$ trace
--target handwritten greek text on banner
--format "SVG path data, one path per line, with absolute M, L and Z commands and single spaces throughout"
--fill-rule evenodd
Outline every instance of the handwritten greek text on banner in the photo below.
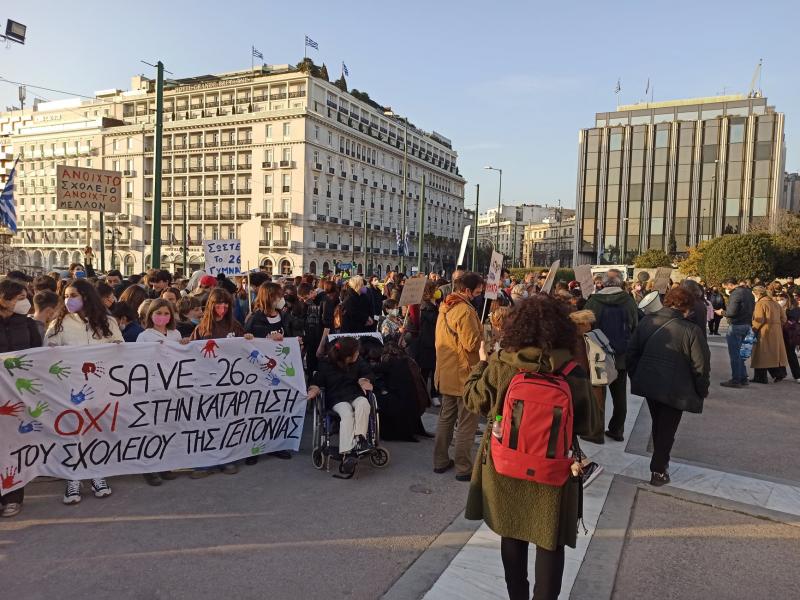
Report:
M 0 489 L 6 493 L 41 475 L 75 479 L 159 471 L 181 468 L 219 465 L 252 455 L 284 449 L 299 450 L 306 403 L 306 390 L 298 339 L 288 338 L 281 342 L 230 338 L 195 342 L 183 346 L 172 342 L 41 348 L 0 355 Z

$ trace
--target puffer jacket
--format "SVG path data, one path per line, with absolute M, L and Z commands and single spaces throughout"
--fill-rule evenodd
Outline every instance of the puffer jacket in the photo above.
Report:
M 469 300 L 461 293 L 454 293 L 449 295 L 439 308 L 439 315 L 435 332 L 436 367 L 434 379 L 437 389 L 443 394 L 461 397 L 464 393 L 464 388 L 471 369 L 479 362 L 478 351 L 484 335 L 477 312 Z
M 527 541 L 551 550 L 560 545 L 575 546 L 580 508 L 581 484 L 579 479 L 570 477 L 562 487 L 552 486 L 504 476 L 495 471 L 490 447 L 491 427 L 487 427 L 474 463 L 465 516 L 471 520 L 485 520 L 487 526 L 499 535 Z M 479 362 L 467 381 L 464 400 L 467 410 L 487 416 L 489 423 L 501 411 L 507 390 L 512 379 L 521 370 L 548 373 L 559 372 L 572 357 L 569 350 L 544 351 L 534 347 L 529 347 L 513 352 L 500 351 L 491 355 L 488 362 Z M 590 403 L 594 401 L 588 376 L 582 365 L 577 365 L 566 378 L 571 391 L 574 414 L 573 430 L 575 435 L 591 434 L 591 412 Z
M 42 346 L 42 341 L 36 321 L 20 314 L 13 314 L 6 318 L 0 317 L 0 353 L 30 349 Z
M 51 323 L 46 333 L 44 346 L 91 345 L 124 341 L 123 337 L 116 320 L 108 315 L 108 324 L 111 335 L 106 337 L 99 337 L 95 335 L 88 323 L 83 321 L 77 314 L 66 314 L 62 322 L 62 331 L 55 332 L 55 322 Z
M 702 412 L 703 402 L 709 390 L 710 352 L 704 333 L 697 325 L 683 318 L 682 312 L 666 307 L 653 314 L 646 316 L 639 324 L 630 342 L 627 357 L 628 373 L 631 379 L 631 393 L 654 400 L 680 410 L 696 413 Z

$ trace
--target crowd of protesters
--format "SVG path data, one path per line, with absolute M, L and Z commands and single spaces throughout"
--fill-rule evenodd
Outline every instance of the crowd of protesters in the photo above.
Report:
M 364 396 L 375 392 L 381 414 L 381 438 L 415 442 L 421 437 L 435 437 L 431 468 L 440 475 L 453 469 L 457 481 L 471 482 L 466 517 L 485 520 L 502 537 L 501 550 L 510 598 L 528 598 L 527 557 L 529 542 L 537 546 L 534 598 L 556 598 L 560 590 L 565 545 L 575 546 L 581 490 L 603 470 L 579 451 L 578 438 L 596 444 L 625 440 L 629 378 L 632 393 L 645 397 L 652 419 L 651 485 L 669 484 L 669 456 L 683 411 L 700 413 L 709 390 L 710 352 L 706 336 L 718 336 L 724 318 L 732 375 L 721 385 L 732 388 L 786 379 L 788 372 L 800 383 L 797 353 L 800 335 L 800 289 L 791 277 L 784 283 L 728 280 L 718 286 L 687 280 L 657 291 L 646 274 L 630 280 L 615 268 L 593 279 L 590 294 L 576 281 L 557 281 L 549 293 L 541 293 L 548 272 L 529 273 L 519 281 L 503 269 L 496 299 L 486 299 L 484 277 L 457 269 L 449 280 L 432 273 L 425 280 L 421 302 L 402 303 L 405 275 L 392 271 L 384 278 L 332 274 L 283 277 L 256 270 L 247 276 L 214 277 L 199 271 L 184 279 L 161 269 L 124 277 L 116 269 L 99 276 L 89 265 L 73 264 L 67 270 L 34 276 L 12 270 L 0 283 L 0 353 L 39 347 L 149 341 L 177 343 L 231 337 L 282 339 L 299 337 L 311 399 L 326 389 L 326 407 L 341 418 L 339 449 L 342 464 L 352 472 L 358 453 L 364 450 L 369 405 Z M 557 376 L 573 360 L 577 366 L 565 376 L 572 395 L 577 472 L 561 487 L 500 476 L 488 456 L 493 428 L 514 375 L 522 370 Z M 24 489 L 2 495 L 4 518 L 20 513 Z M 238 464 L 192 469 L 190 476 L 197 479 L 219 472 L 236 474 Z M 435 434 L 426 431 L 420 417 L 431 404 L 440 408 Z M 81 502 L 83 481 L 67 481 L 63 503 Z M 757 339 L 752 354 L 753 379 L 749 379 L 741 349 L 748 336 Z M 101 498 L 113 493 L 105 478 L 89 481 L 94 496 Z M 145 473 L 146 482 L 155 486 L 178 476 L 175 472 Z M 331 345 L 329 334 L 377 335 L 383 343 L 345 337 Z M 477 456 L 473 453 L 476 433 L 483 436 Z M 606 396 L 611 396 L 612 415 L 605 416 Z M 292 454 L 281 450 L 271 456 L 288 460 Z M 480 432 L 481 415 L 490 423 Z

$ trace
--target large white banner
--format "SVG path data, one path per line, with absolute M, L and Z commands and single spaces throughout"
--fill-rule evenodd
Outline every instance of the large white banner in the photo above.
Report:
M 281 342 L 231 338 L 194 342 L 183 346 L 175 342 L 115 344 L 75 347 L 40 348 L 14 353 L 0 354 L 0 489 L 4 494 L 41 475 L 77 479 L 219 465 L 253 455 L 285 449 L 299 450 L 306 405 L 306 388 L 298 339 L 288 338 Z

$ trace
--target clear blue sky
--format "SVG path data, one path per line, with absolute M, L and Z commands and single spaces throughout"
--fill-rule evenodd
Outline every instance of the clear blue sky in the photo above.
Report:
M 771 104 L 786 113 L 787 170 L 800 170 L 800 155 L 794 146 L 800 136 L 797 1 L 673 1 L 561 2 L 408 0 L 393 3 L 307 0 L 303 2 L 142 1 L 138 2 L 44 0 L 37 2 L 3 3 L 0 19 L 12 18 L 28 25 L 28 44 L 0 49 L 0 77 L 91 95 L 94 91 L 116 87 L 128 89 L 130 76 L 149 69 L 138 61 L 162 59 L 177 78 L 249 67 L 251 43 L 262 52 L 268 64 L 295 63 L 302 58 L 305 33 L 319 43 L 319 51 L 308 50 L 315 62 L 325 62 L 333 76 L 343 60 L 350 70 L 349 85 L 368 92 L 375 100 L 409 117 L 417 126 L 449 136 L 460 155 L 460 170 L 468 181 L 466 201 L 470 207 L 475 199 L 474 184 L 481 184 L 481 211 L 497 201 L 497 174 L 482 169 L 487 163 L 504 168 L 503 202 L 553 203 L 560 197 L 565 206 L 574 206 L 578 128 L 591 126 L 595 112 L 614 109 L 616 79 L 622 78 L 621 104 L 641 100 L 649 76 L 658 100 L 746 91 L 758 58 L 765 58 L 762 87 Z M 17 102 L 17 89 L 0 83 L 0 108 Z M 51 100 L 62 96 L 42 91 L 40 95 Z

